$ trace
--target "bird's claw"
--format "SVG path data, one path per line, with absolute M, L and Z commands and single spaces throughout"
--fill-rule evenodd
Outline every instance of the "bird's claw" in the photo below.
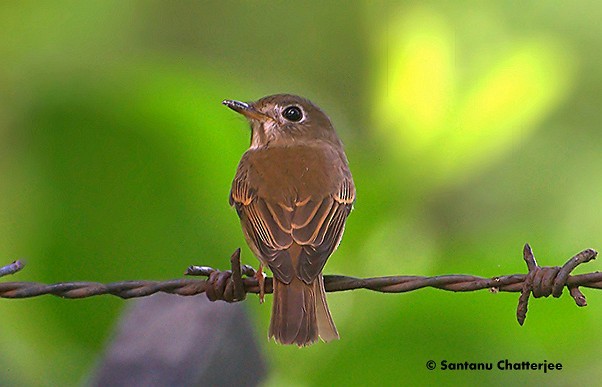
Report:
M 259 287 L 259 299 L 260 303 L 264 303 L 265 289 L 265 281 L 266 275 L 263 271 L 262 269 L 262 265 L 260 264 L 258 269 L 255 274 L 255 278 L 257 279 Z

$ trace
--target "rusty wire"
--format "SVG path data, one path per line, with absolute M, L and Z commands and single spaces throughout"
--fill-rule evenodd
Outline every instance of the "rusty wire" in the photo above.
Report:
M 538 266 L 530 246 L 526 244 L 523 250 L 523 256 L 528 268 L 528 274 L 505 275 L 489 278 L 467 275 L 445 275 L 429 277 L 419 276 L 392 276 L 368 278 L 360 278 L 336 275 L 324 275 L 325 290 L 329 292 L 363 289 L 386 293 L 403 293 L 427 287 L 456 292 L 464 292 L 487 289 L 493 292 L 521 292 L 516 315 L 521 326 L 525 321 L 529 297 L 560 297 L 565 286 L 579 307 L 586 306 L 586 300 L 579 287 L 602 289 L 602 273 L 598 272 L 576 275 L 570 274 L 577 266 L 595 259 L 597 252 L 592 249 L 586 249 L 572 257 L 561 267 L 542 267 Z M 251 266 L 240 264 L 240 248 L 231 256 L 231 270 L 221 271 L 205 266 L 190 266 L 184 274 L 188 275 L 209 277 L 205 280 L 191 279 L 179 279 L 164 281 L 125 281 L 106 284 L 94 282 L 77 282 L 50 284 L 45 284 L 30 282 L 8 282 L 0 283 L 0 298 L 28 298 L 48 294 L 64 298 L 73 299 L 109 294 L 125 299 L 146 296 L 159 292 L 188 296 L 205 293 L 211 301 L 222 300 L 228 302 L 236 302 L 244 300 L 247 293 L 259 293 L 259 286 L 255 270 Z M 0 277 L 18 272 L 25 266 L 21 261 L 16 261 L 0 269 Z M 265 278 L 265 293 L 272 293 L 272 278 Z

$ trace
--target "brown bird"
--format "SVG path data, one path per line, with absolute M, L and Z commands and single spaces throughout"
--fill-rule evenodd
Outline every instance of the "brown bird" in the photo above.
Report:
M 342 144 L 326 114 L 308 100 L 295 95 L 279 94 L 262 98 L 254 103 L 226 100 L 222 103 L 249 119 L 252 131 L 250 148 L 242 155 L 231 189 L 230 202 L 237 210 L 245 237 L 251 249 L 260 261 L 259 273 L 263 266 L 268 266 L 274 274 L 273 289 L 274 299 L 268 336 L 283 344 L 311 345 L 320 337 L 325 342 L 340 338 L 327 305 L 322 273 L 326 261 L 340 243 L 346 221 L 355 200 L 355 187 Z

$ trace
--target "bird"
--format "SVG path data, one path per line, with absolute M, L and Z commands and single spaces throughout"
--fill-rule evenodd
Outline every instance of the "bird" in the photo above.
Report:
M 223 100 L 223 104 L 247 118 L 251 128 L 250 148 L 241 156 L 232 184 L 230 194 L 230 205 L 236 209 L 245 238 L 251 250 L 260 261 L 258 279 L 260 283 L 260 299 L 263 299 L 263 267 L 268 267 L 273 274 L 273 302 L 268 337 L 281 344 L 295 344 L 300 347 L 316 343 L 319 337 L 326 342 L 340 338 L 327 304 L 322 271 L 328 259 L 340 243 L 348 216 L 353 208 L 356 196 L 355 186 L 342 143 L 337 135 L 329 118 L 320 108 L 305 98 L 290 94 L 274 94 L 249 103 L 233 100 Z

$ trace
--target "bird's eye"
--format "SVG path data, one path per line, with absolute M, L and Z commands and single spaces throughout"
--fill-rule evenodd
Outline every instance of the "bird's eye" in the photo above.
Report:
M 303 117 L 303 114 L 300 108 L 296 106 L 288 106 L 283 110 L 282 115 L 284 118 L 292 122 L 296 122 L 300 121 Z

